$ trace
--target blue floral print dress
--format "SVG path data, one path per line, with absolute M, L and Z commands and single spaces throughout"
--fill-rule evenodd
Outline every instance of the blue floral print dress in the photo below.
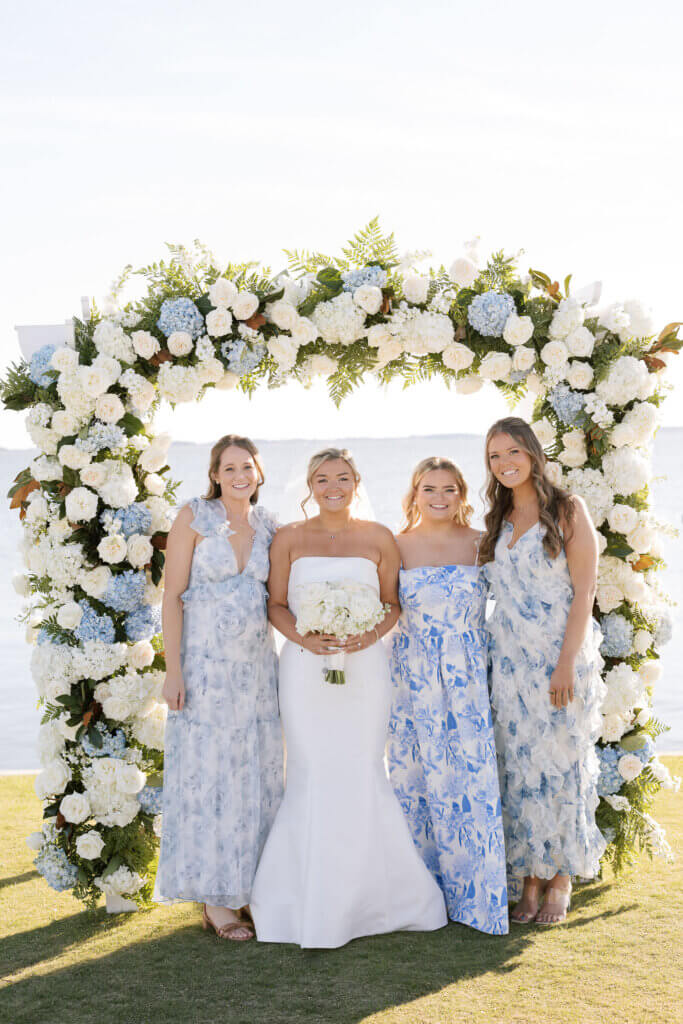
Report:
M 525 875 L 551 879 L 557 872 L 589 879 L 597 874 L 606 844 L 595 822 L 599 768 L 595 745 L 602 728 L 601 706 L 605 692 L 600 673 L 603 663 L 599 650 L 601 636 L 598 624 L 592 618 L 575 664 L 575 697 L 566 708 L 555 709 L 549 699 L 550 678 L 558 662 L 574 591 L 564 550 L 554 560 L 544 551 L 542 528 L 537 522 L 509 548 L 514 528 L 510 521 L 504 521 L 495 551 L 495 559 L 484 567 L 492 587 L 495 609 L 490 621 L 491 697 L 498 754 L 510 891 L 517 898 Z
M 195 517 L 190 526 L 204 538 L 195 548 L 188 587 L 181 597 L 184 606 L 181 660 L 186 696 L 183 711 L 169 712 L 166 729 L 161 850 L 155 890 L 156 901 L 188 900 L 234 908 L 248 904 L 258 859 L 282 797 L 283 745 L 278 709 L 276 653 L 266 611 L 266 582 L 269 570 L 269 547 L 277 523 L 261 506 L 252 506 L 248 516 L 255 536 L 248 563 L 240 574 L 229 537 L 231 532 L 221 499 L 194 498 L 188 503 Z
M 399 594 L 402 611 L 393 639 L 392 660 L 394 695 L 387 753 L 391 781 L 408 821 L 415 844 L 445 895 L 449 918 L 490 934 L 506 934 L 508 927 L 505 857 L 498 777 L 487 678 L 487 656 L 485 628 L 486 583 L 478 566 L 449 565 L 400 570 Z

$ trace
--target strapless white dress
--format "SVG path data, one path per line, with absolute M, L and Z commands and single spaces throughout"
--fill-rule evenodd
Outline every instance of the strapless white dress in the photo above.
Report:
M 260 860 L 252 890 L 251 908 L 259 941 L 294 943 L 307 948 L 335 948 L 357 937 L 402 930 L 431 931 L 448 923 L 443 894 L 419 855 L 387 775 L 384 754 L 391 703 L 391 679 L 386 652 L 381 642 L 345 658 L 345 685 L 332 685 L 323 680 L 323 659 L 288 641 L 280 655 L 279 680 L 280 709 L 287 750 L 286 791 Z M 375 563 L 363 557 L 315 557 L 299 557 L 291 567 L 287 603 L 295 616 L 297 612 L 297 589 L 305 583 L 351 579 L 380 589 Z

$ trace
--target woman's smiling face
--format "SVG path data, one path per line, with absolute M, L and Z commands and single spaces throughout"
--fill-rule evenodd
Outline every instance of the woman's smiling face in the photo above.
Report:
M 449 521 L 455 518 L 461 499 L 457 481 L 453 473 L 446 469 L 435 469 L 427 472 L 421 477 L 415 492 L 415 504 L 422 520 L 436 522 Z
M 241 500 L 250 499 L 257 489 L 259 481 L 259 472 L 253 458 L 248 451 L 236 445 L 231 445 L 222 452 L 218 469 L 214 478 L 221 488 L 221 496 L 225 499 Z
M 502 485 L 508 488 L 513 488 L 527 481 L 531 473 L 532 460 L 528 454 L 512 436 L 506 433 L 495 434 L 490 440 L 487 452 L 488 464 L 493 475 Z
M 311 480 L 311 489 L 314 499 L 321 510 L 332 511 L 348 508 L 353 500 L 355 494 L 356 486 L 354 475 L 349 465 L 344 459 L 328 459 L 319 466 Z

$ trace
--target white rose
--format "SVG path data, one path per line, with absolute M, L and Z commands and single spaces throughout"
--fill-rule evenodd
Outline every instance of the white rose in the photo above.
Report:
M 473 394 L 479 391 L 483 387 L 484 383 L 483 379 L 475 374 L 470 375 L 457 381 L 456 380 L 455 389 L 457 393 L 465 395 Z
M 33 832 L 25 839 L 27 847 L 36 853 L 44 845 L 44 837 L 42 832 Z
M 84 468 L 80 473 L 81 479 L 83 483 L 90 487 L 99 488 L 105 482 L 107 475 L 106 463 L 101 462 L 99 463 L 93 463 Z
M 100 557 L 104 562 L 111 563 L 117 563 L 123 561 L 127 554 L 127 547 L 125 539 L 119 534 L 112 534 L 103 538 L 98 545 L 97 550 Z
M 551 447 L 556 441 L 556 432 L 552 423 L 545 417 L 530 424 L 542 448 Z
M 454 342 L 446 347 L 443 351 L 442 356 L 443 362 L 445 366 L 455 371 L 460 371 L 468 368 L 472 363 L 474 359 L 474 353 L 465 345 L 458 342 Z
M 654 322 L 651 308 L 644 306 L 639 300 L 629 300 L 623 303 L 624 311 L 630 319 L 629 336 L 638 339 L 643 339 L 651 337 L 655 332 Z M 627 340 L 627 338 L 623 338 L 620 340 Z
M 479 274 L 479 270 L 473 262 L 466 258 L 458 258 L 452 264 L 449 270 L 449 277 L 459 288 L 464 287 L 470 287 L 476 280 Z
M 13 588 L 18 595 L 23 597 L 27 597 L 31 594 L 31 589 L 29 577 L 23 573 L 14 573 L 12 579 Z
M 225 307 L 220 307 L 210 311 L 206 318 L 206 327 L 208 334 L 212 337 L 222 337 L 226 335 L 230 332 L 232 326 L 233 318 L 230 312 Z
M 51 360 L 51 367 L 61 373 L 64 372 L 74 371 L 79 362 L 79 357 L 77 352 L 73 349 L 67 346 L 63 346 L 56 349 L 52 355 Z
M 62 792 L 72 777 L 71 769 L 61 757 L 57 757 L 46 765 L 36 778 L 34 786 L 38 798 L 43 800 L 50 796 L 54 796 Z
M 34 490 L 28 497 L 28 507 L 25 518 L 28 522 L 37 522 L 46 520 L 48 513 L 48 505 L 46 500 L 40 491 Z
M 291 330 L 292 339 L 296 342 L 297 346 L 305 345 L 314 342 L 319 334 L 317 326 L 308 317 L 299 317 Z
M 242 321 L 248 320 L 255 314 L 258 309 L 259 303 L 257 296 L 250 292 L 247 291 L 243 292 L 239 292 L 232 304 L 233 313 L 236 319 Z
M 377 358 L 376 369 L 380 369 L 396 359 L 403 353 L 403 347 L 401 343 L 398 339 L 390 338 L 387 342 L 380 344 L 377 349 Z
M 353 292 L 353 301 L 357 306 L 370 315 L 378 313 L 381 307 L 383 299 L 382 291 L 379 287 L 371 285 L 362 285 Z
M 95 516 L 97 512 L 98 498 L 97 494 L 85 487 L 77 487 L 68 493 L 65 500 L 65 507 L 67 519 L 73 522 L 83 522 L 92 520 Z
M 648 688 L 654 686 L 661 677 L 662 671 L 659 661 L 652 659 L 643 664 L 637 672 L 644 686 Z
M 512 367 L 515 372 L 525 372 L 529 370 L 534 366 L 536 359 L 536 353 L 534 349 L 523 345 L 516 348 L 513 355 Z
M 122 461 L 110 459 L 106 464 L 106 478 L 98 489 L 100 496 L 105 503 L 113 508 L 124 508 L 137 499 L 137 485 L 131 467 Z
M 585 314 L 583 309 L 579 302 L 573 298 L 562 299 L 554 314 L 549 329 L 549 336 L 555 340 L 566 338 L 571 332 L 583 323 Z
M 641 522 L 627 534 L 627 542 L 634 551 L 640 554 L 644 554 L 650 551 L 655 538 L 655 532 L 653 528 L 646 523 Z
M 332 357 L 322 354 L 318 354 L 309 357 L 300 369 L 301 378 L 306 384 L 317 376 L 328 376 L 334 373 L 337 368 L 337 361 Z
M 119 763 L 120 767 L 116 775 L 116 786 L 120 791 L 131 794 L 136 794 L 143 788 L 146 782 L 146 776 L 134 764 L 130 764 L 120 761 Z
M 127 547 L 127 560 L 134 567 L 139 568 L 148 564 L 151 560 L 154 550 L 149 536 L 138 534 L 134 534 L 128 538 Z
M 595 342 L 595 338 L 589 329 L 584 326 L 579 326 L 569 333 L 564 340 L 570 355 L 575 357 L 586 358 L 592 354 Z
M 292 369 L 296 362 L 298 347 L 295 341 L 290 337 L 286 335 L 279 335 L 270 339 L 267 344 L 268 351 L 272 355 L 280 369 L 286 371 Z
M 653 638 L 650 632 L 645 629 L 640 629 L 635 632 L 633 642 L 633 649 L 636 654 L 645 655 L 652 645 Z
M 626 754 L 619 758 L 617 764 L 618 772 L 627 782 L 632 781 L 639 776 L 643 769 L 643 765 L 640 759 L 634 754 Z
M 143 503 L 150 512 L 152 516 L 152 520 L 150 528 L 150 534 L 154 534 L 160 532 L 167 532 L 171 526 L 170 512 L 171 506 L 163 497 L 155 496 L 149 496 Z
M 99 566 L 91 570 L 82 572 L 79 578 L 79 583 L 83 590 L 90 596 L 99 599 L 104 595 L 112 575 L 111 570 L 106 566 Z
M 146 331 L 137 331 L 131 334 L 131 338 L 135 352 L 142 358 L 148 360 L 158 353 L 160 349 L 160 343 L 152 334 Z
M 564 366 L 567 362 L 569 357 L 569 353 L 566 345 L 561 341 L 557 340 L 546 343 L 540 353 L 542 359 L 545 364 L 552 368 L 559 368 Z
M 53 415 L 51 423 L 52 430 L 61 437 L 72 436 L 76 434 L 78 430 L 78 422 L 75 416 L 65 410 L 57 410 Z
M 113 695 L 106 698 L 102 701 L 102 706 L 105 716 L 110 719 L 116 721 L 124 721 L 134 714 L 135 710 L 134 702 L 130 699 L 124 696 Z
M 388 328 L 385 324 L 375 324 L 369 328 L 367 336 L 367 342 L 369 347 L 379 347 L 387 344 L 393 340 L 390 332 Z
M 610 528 L 615 532 L 626 534 L 634 529 L 638 520 L 638 514 L 636 510 L 630 506 L 618 503 L 614 505 L 608 514 L 608 521 Z
M 403 280 L 403 294 L 406 300 L 413 304 L 424 304 L 427 300 L 430 283 L 429 278 L 413 273 L 406 275 Z
M 72 601 L 63 605 L 59 610 L 57 614 L 57 622 L 61 628 L 71 630 L 77 628 L 81 621 L 83 613 L 81 608 L 76 602 Z
M 572 361 L 566 374 L 566 378 L 571 388 L 578 390 L 587 390 L 590 386 L 593 380 L 594 372 L 592 368 L 589 364 L 579 361 Z
M 59 809 L 67 822 L 76 823 L 80 823 L 87 819 L 90 814 L 90 807 L 87 795 L 84 793 L 75 792 L 65 796 L 60 802 Z
M 272 322 L 281 330 L 292 331 L 300 319 L 297 311 L 294 305 L 284 299 L 280 299 L 275 302 L 267 305 L 266 312 Z
M 547 391 L 547 387 L 543 379 L 539 374 L 533 372 L 528 374 L 526 381 L 526 385 L 530 393 L 541 396 Z
M 89 396 L 93 398 L 98 396 L 106 391 L 110 384 L 107 373 L 101 368 L 94 365 L 88 366 L 80 366 L 78 370 L 78 380 L 83 391 Z
M 153 442 L 150 446 L 141 453 L 138 459 L 138 464 L 142 469 L 148 473 L 156 473 L 166 465 L 167 461 L 167 452 Z
M 104 847 L 104 842 L 101 836 L 97 830 L 92 829 L 77 838 L 76 843 L 76 851 L 79 857 L 90 860 L 97 859 Z
M 144 481 L 144 485 L 147 491 L 151 494 L 157 496 L 163 495 L 166 489 L 166 482 L 163 477 L 162 477 L 156 473 L 148 473 Z
M 597 588 L 597 593 L 596 598 L 600 611 L 606 614 L 618 607 L 622 603 L 623 597 L 623 592 L 618 586 L 611 584 L 599 584 Z
M 533 336 L 534 328 L 533 322 L 529 316 L 518 316 L 514 311 L 508 318 L 505 324 L 503 332 L 503 339 L 512 346 L 517 346 L 525 344 Z
M 629 602 L 639 604 L 645 601 L 649 593 L 649 589 L 645 581 L 640 574 L 636 572 L 632 572 L 630 576 L 624 581 L 623 586 L 624 595 Z
M 563 473 L 561 465 L 558 462 L 550 461 L 545 464 L 544 474 L 549 481 L 555 486 L 559 487 L 563 487 Z
M 186 356 L 192 351 L 193 345 L 192 337 L 189 333 L 182 331 L 175 331 L 167 338 L 167 346 L 170 353 L 175 356 L 180 357 Z
M 155 654 L 152 644 L 147 641 L 139 641 L 128 648 L 128 660 L 131 667 L 137 670 L 140 670 L 151 666 L 154 660 Z
M 209 288 L 209 299 L 213 306 L 226 308 L 231 306 L 238 294 L 238 290 L 235 284 L 230 280 L 220 276 Z
M 105 393 L 97 398 L 95 405 L 95 415 L 102 421 L 106 423 L 116 423 L 125 415 L 125 408 L 119 397 L 113 394 Z
M 480 377 L 487 380 L 503 380 L 509 376 L 512 366 L 512 361 L 510 356 L 505 353 L 491 351 L 487 353 L 481 361 L 478 372 Z
M 571 468 L 581 467 L 586 461 L 587 455 L 584 432 L 579 429 L 574 429 L 563 434 L 562 439 L 563 448 L 558 457 L 563 464 Z
M 59 460 L 62 465 L 74 470 L 81 470 L 90 463 L 92 457 L 89 452 L 83 450 L 73 445 L 62 445 L 59 450 L 58 455 Z

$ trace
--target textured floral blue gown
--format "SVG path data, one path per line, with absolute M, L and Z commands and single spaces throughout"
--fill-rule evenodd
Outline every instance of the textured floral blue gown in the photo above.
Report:
M 392 662 L 394 696 L 387 753 L 391 779 L 417 847 L 445 895 L 449 918 L 490 934 L 505 934 L 508 930 L 507 890 L 501 807 L 487 677 L 487 656 L 485 628 L 486 583 L 478 566 L 451 565 L 400 570 L 399 594 L 402 611 L 393 639 Z
M 190 526 L 204 538 L 194 550 L 189 584 L 182 596 L 184 606 L 181 661 L 186 694 L 184 709 L 167 715 L 161 849 L 155 892 L 156 901 L 187 900 L 234 908 L 248 904 L 259 857 L 281 799 L 283 750 L 278 708 L 276 654 L 266 612 L 266 582 L 269 570 L 269 548 L 276 523 L 263 507 L 251 507 L 248 520 L 254 531 L 253 549 L 244 570 L 239 574 L 223 503 L 218 499 L 193 498 L 189 503 L 195 517 Z
M 495 560 L 485 565 L 496 607 L 490 621 L 491 697 L 498 754 L 510 891 L 518 897 L 525 875 L 550 879 L 558 872 L 589 879 L 597 874 L 606 844 L 595 822 L 599 768 L 595 745 L 602 727 L 601 710 L 604 688 L 600 673 L 603 663 L 599 650 L 601 635 L 597 623 L 592 618 L 575 665 L 575 699 L 565 708 L 555 709 L 549 699 L 550 678 L 559 658 L 574 591 L 564 551 L 553 560 L 544 551 L 542 528 L 538 522 L 519 538 L 510 551 L 513 525 L 505 520 L 495 550 Z

